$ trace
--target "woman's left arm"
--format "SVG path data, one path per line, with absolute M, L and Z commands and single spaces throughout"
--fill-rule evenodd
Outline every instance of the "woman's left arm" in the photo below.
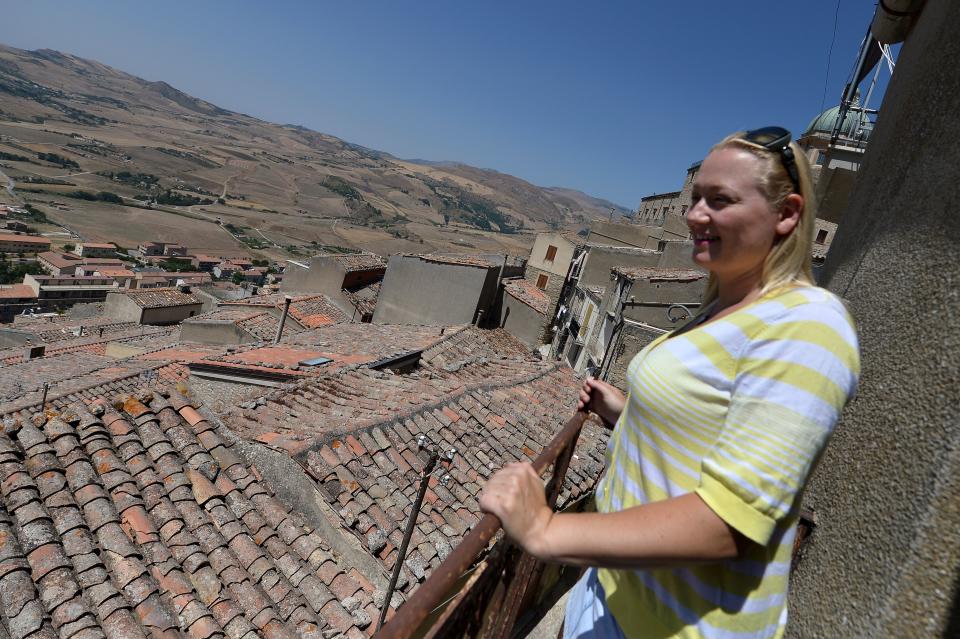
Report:
M 545 501 L 543 484 L 529 463 L 512 463 L 491 477 L 480 498 L 480 508 L 499 517 L 507 534 L 526 551 L 543 560 L 573 565 L 618 568 L 650 568 L 707 563 L 736 557 L 747 540 L 729 526 L 694 493 L 613 513 L 587 513 L 565 514 L 552 512 Z

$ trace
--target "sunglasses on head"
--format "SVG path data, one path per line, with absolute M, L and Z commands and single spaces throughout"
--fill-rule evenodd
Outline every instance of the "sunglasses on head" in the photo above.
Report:
M 789 146 L 791 139 L 791 132 L 781 127 L 772 126 L 746 131 L 740 139 L 779 154 L 782 163 L 794 186 L 794 192 L 800 193 L 799 177 L 793 149 Z

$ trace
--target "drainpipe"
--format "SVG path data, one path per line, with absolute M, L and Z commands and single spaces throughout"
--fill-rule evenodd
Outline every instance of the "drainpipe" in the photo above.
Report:
M 502 263 L 498 273 L 494 291 L 494 295 L 489 305 L 491 310 L 496 310 L 496 305 L 502 284 L 506 263 L 508 259 L 508 254 L 504 254 Z M 478 313 L 476 325 L 479 327 L 485 314 L 484 310 L 482 308 Z
M 288 314 L 290 305 L 292 300 L 291 296 L 286 295 L 284 299 L 284 306 L 275 337 L 273 341 L 274 344 L 278 343 L 282 336 L 283 330 Z

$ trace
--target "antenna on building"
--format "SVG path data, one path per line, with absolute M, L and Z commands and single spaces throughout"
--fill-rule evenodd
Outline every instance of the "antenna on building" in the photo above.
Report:
M 428 451 L 430 455 L 422 472 L 418 494 L 411 509 L 402 540 L 381 611 L 376 630 L 379 631 L 385 621 L 405 557 L 415 524 L 421 508 L 429 484 L 429 480 L 441 456 L 438 448 L 430 445 L 429 439 L 423 434 L 419 434 L 416 441 L 418 449 Z M 454 446 L 442 453 L 448 465 L 452 462 L 458 451 Z M 450 473 L 445 473 L 439 480 L 444 487 L 450 480 Z

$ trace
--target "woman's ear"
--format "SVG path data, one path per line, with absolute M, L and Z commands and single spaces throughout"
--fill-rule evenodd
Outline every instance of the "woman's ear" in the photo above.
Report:
M 777 233 L 782 236 L 789 235 L 799 224 L 804 208 L 804 200 L 802 196 L 796 193 L 792 193 L 786 197 L 781 207 L 776 228 Z

